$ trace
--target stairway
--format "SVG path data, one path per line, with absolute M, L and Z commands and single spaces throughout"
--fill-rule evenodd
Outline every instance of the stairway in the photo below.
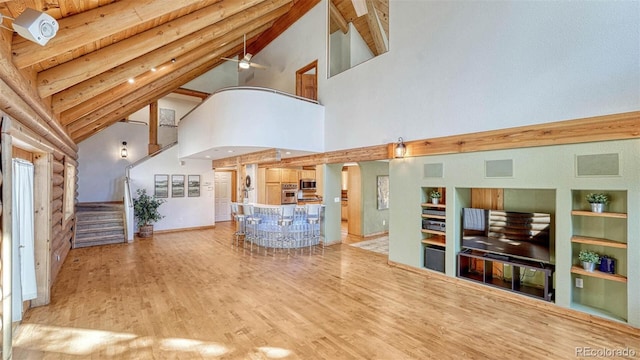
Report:
M 76 206 L 76 232 L 74 244 L 74 248 L 120 243 L 125 242 L 124 215 L 123 205 L 116 203 L 81 203 Z

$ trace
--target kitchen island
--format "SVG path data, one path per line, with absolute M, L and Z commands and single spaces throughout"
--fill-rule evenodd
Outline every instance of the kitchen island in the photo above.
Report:
M 319 204 L 306 206 L 286 205 L 243 204 L 245 217 L 242 221 L 245 229 L 245 245 L 250 245 L 252 251 L 254 243 L 258 248 L 269 249 L 286 249 L 312 247 L 321 244 L 323 235 L 322 226 L 324 222 L 324 205 Z

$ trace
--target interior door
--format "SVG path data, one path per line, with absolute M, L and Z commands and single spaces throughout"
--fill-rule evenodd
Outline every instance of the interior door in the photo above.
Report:
M 317 59 L 315 61 L 296 71 L 296 95 L 307 98 L 313 100 L 318 100 L 317 87 Z
M 224 221 L 230 221 L 231 217 L 230 204 L 232 200 L 231 195 L 232 191 L 231 172 L 215 172 L 214 178 L 215 198 L 215 222 Z

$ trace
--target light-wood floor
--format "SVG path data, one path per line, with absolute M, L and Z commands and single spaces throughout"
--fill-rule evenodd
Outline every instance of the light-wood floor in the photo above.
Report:
M 214 359 L 573 359 L 578 347 L 618 349 L 631 348 L 640 356 L 640 332 L 598 328 L 590 323 L 543 312 L 527 304 L 506 300 L 500 296 L 463 283 L 388 266 L 386 256 L 341 244 L 328 247 L 311 256 L 305 254 L 266 256 L 231 247 L 231 226 L 227 223 L 218 223 L 216 229 L 156 235 L 154 239 L 138 239 L 133 243 L 71 250 L 53 288 L 51 305 L 28 311 L 15 339 L 14 359 Z

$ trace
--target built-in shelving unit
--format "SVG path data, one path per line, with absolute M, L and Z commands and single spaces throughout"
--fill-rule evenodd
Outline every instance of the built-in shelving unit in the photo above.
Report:
M 627 318 L 627 207 L 627 192 L 622 190 L 572 190 L 573 209 L 571 213 L 573 234 L 571 238 L 573 261 L 571 269 L 573 283 L 572 300 L 572 307 L 579 310 L 610 319 L 626 322 Z M 592 272 L 585 270 L 578 259 L 578 255 L 581 250 L 590 250 L 598 253 L 601 257 L 605 255 L 615 260 L 615 270 L 613 274 L 597 270 Z M 611 198 L 608 207 L 608 212 L 597 213 L 585 209 L 590 205 L 585 201 L 586 194 L 592 192 L 606 193 Z
M 446 236 L 446 196 L 444 188 L 430 187 L 422 188 L 422 200 L 421 207 L 422 211 L 421 218 L 421 232 L 423 235 L 422 241 L 424 254 L 424 259 L 423 263 L 425 268 L 441 272 L 444 272 Z M 429 193 L 435 190 L 439 191 L 442 195 L 437 204 L 430 202 Z

